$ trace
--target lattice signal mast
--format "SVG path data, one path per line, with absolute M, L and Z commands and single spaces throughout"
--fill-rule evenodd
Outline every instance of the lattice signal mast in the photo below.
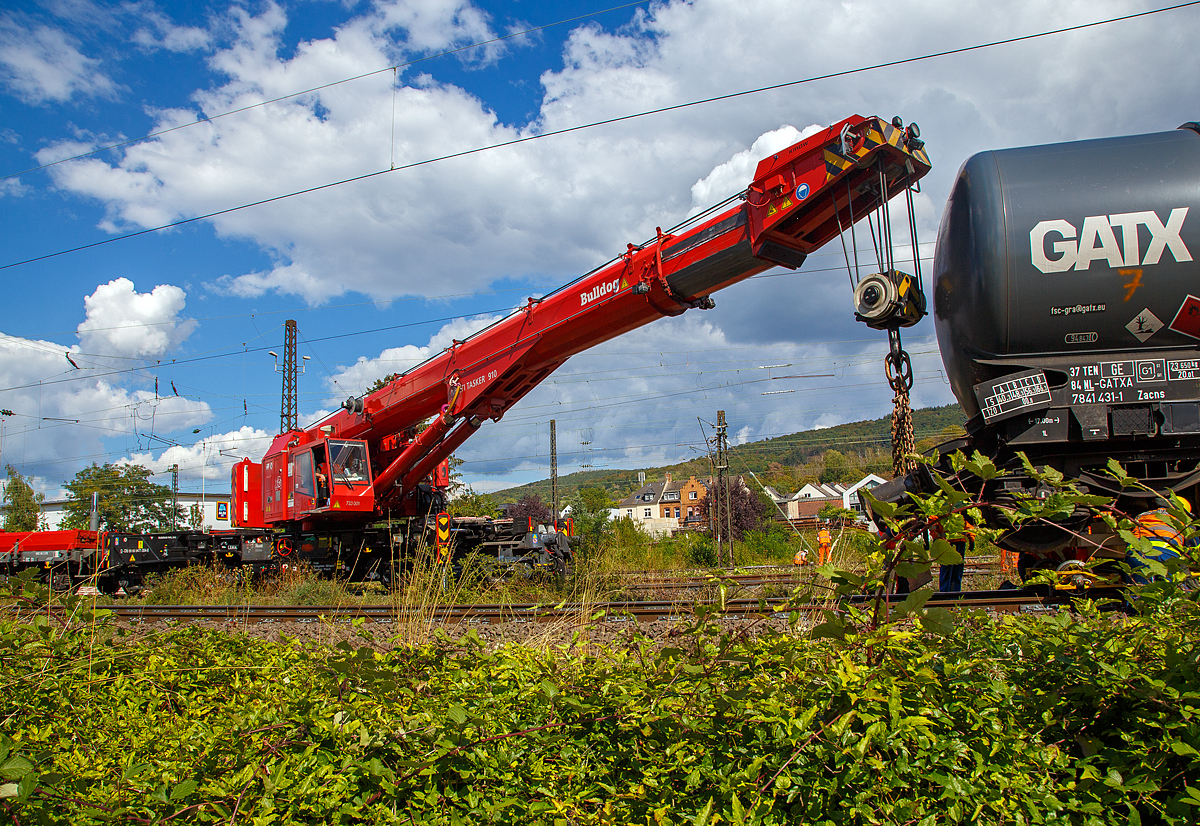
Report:
M 297 374 L 297 328 L 295 320 L 286 320 L 285 326 L 284 363 L 283 368 L 280 434 L 287 433 L 298 428 Z

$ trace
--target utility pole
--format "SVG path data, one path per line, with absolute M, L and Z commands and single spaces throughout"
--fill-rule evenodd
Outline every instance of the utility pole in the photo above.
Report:
M 286 433 L 298 428 L 297 395 L 297 329 L 295 320 L 286 320 L 285 327 L 284 362 L 283 368 L 280 433 Z
M 718 409 L 716 430 L 717 452 L 715 466 L 717 477 L 716 487 L 718 510 L 716 518 L 718 530 L 724 529 L 724 535 L 728 568 L 733 566 L 732 541 L 732 520 L 731 493 L 728 488 L 726 473 L 728 469 L 727 442 L 727 433 L 728 429 L 725 417 L 725 411 Z M 724 497 L 724 509 L 725 525 L 721 525 L 721 503 L 722 493 Z M 718 560 L 721 561 L 721 542 L 718 538 Z
M 556 420 L 550 419 L 550 441 L 551 483 L 552 515 L 554 522 L 556 532 L 557 530 L 559 513 L 558 506 L 557 467 L 556 436 Z
M 178 527 L 178 481 L 179 467 L 177 463 L 171 466 L 172 482 L 172 520 L 171 518 L 172 531 Z

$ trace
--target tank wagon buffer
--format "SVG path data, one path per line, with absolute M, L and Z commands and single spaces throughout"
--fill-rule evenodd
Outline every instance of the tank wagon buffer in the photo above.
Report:
M 641 245 L 630 244 L 624 253 L 572 283 L 526 306 L 395 378 L 376 391 L 346 400 L 342 409 L 310 427 L 279 435 L 259 463 L 245 459 L 232 469 L 232 516 L 238 526 L 273 528 L 283 555 L 303 549 L 316 556 L 389 550 L 391 538 L 369 527 L 389 519 L 429 516 L 444 508 L 447 482 L 444 462 L 487 420 L 496 421 L 571 356 L 658 319 L 716 306 L 711 294 L 773 267 L 799 268 L 809 254 L 897 194 L 916 184 L 931 168 L 915 127 L 901 128 L 882 118 L 852 116 L 759 162 L 753 180 L 743 192 Z
M 1080 480 L 1093 493 L 1119 497 L 1118 505 L 1133 515 L 1154 507 L 1155 494 L 1123 488 L 1103 473 L 1111 457 L 1160 494 L 1171 489 L 1194 501 L 1200 476 L 1200 268 L 1193 256 L 1200 253 L 1200 124 L 1187 123 L 1175 131 L 978 153 L 962 164 L 943 214 L 935 251 L 933 307 L 941 357 L 954 394 L 968 417 L 966 438 L 938 446 L 942 471 L 953 476 L 947 457 L 956 450 L 981 451 L 1007 473 L 988 483 L 965 474 L 959 480 L 997 504 L 1012 502 L 1016 493 L 1039 495 L 1039 484 L 1025 472 L 1017 452 L 1024 452 L 1035 466 L 1050 466 Z M 1107 532 L 1102 523 L 1089 526 L 1083 514 L 1056 525 L 1030 525 L 1006 536 L 1000 544 L 1019 553 L 1022 572 L 1034 567 L 1073 567 L 1088 554 L 1076 533 Z M 931 492 L 937 489 L 926 469 L 921 468 L 871 492 L 879 499 L 896 502 L 908 491 Z M 1007 527 L 998 511 L 990 511 L 996 527 Z

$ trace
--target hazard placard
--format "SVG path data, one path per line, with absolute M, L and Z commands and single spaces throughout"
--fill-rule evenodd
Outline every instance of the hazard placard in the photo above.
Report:
M 1179 309 L 1169 326 L 1170 329 L 1193 338 L 1200 339 L 1200 298 L 1189 294 Z

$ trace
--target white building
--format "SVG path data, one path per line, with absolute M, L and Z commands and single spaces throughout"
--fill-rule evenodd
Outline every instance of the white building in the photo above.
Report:
M 198 506 L 203 515 L 203 530 L 226 530 L 231 528 L 229 516 L 230 493 L 194 493 L 181 491 L 178 495 L 178 504 L 183 513 L 178 529 L 185 529 L 190 527 L 189 517 L 193 506 Z M 42 520 L 46 530 L 59 530 L 66 513 L 67 500 L 50 500 L 42 503 Z

